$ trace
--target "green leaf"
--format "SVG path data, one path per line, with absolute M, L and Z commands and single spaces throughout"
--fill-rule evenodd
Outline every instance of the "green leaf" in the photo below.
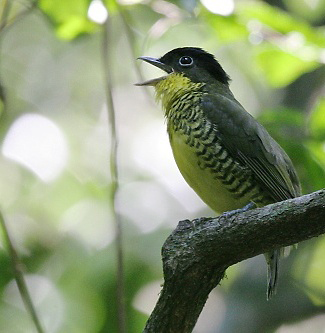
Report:
M 201 18 L 203 22 L 208 23 L 212 28 L 214 33 L 218 38 L 219 41 L 225 43 L 233 42 L 239 40 L 247 38 L 249 34 L 245 24 L 240 21 L 237 15 L 233 15 L 226 17 L 220 15 L 214 14 L 203 8 L 202 9 Z
M 267 127 L 272 126 L 278 130 L 280 126 L 285 128 L 287 132 L 289 126 L 291 128 L 295 127 L 300 129 L 304 126 L 305 120 L 304 115 L 296 110 L 285 107 L 279 107 L 275 109 L 265 110 L 259 114 L 258 119 Z
M 306 125 L 305 115 L 292 109 L 280 107 L 280 108 L 265 111 L 259 114 L 258 119 L 267 129 L 274 139 L 280 144 L 290 157 L 298 173 L 303 189 L 303 193 L 311 192 L 324 187 L 325 171 L 325 151 L 323 147 L 323 143 L 315 140 L 307 140 L 305 129 Z
M 303 188 L 303 193 L 307 193 L 324 188 L 325 170 L 325 152 L 322 144 L 314 141 L 310 141 L 303 144 L 304 149 L 298 157 L 295 155 L 290 155 L 296 159 L 300 158 L 300 162 L 297 168 L 302 184 Z
M 325 141 L 325 98 L 321 98 L 321 100 L 319 101 L 311 115 L 309 124 L 310 132 L 313 138 L 317 138 L 316 139 Z
M 247 21 L 252 19 L 257 20 L 272 29 L 282 34 L 286 34 L 292 32 L 298 32 L 302 34 L 306 40 L 311 43 L 316 45 L 321 48 L 325 47 L 325 39 L 324 30 L 320 28 L 319 29 L 312 27 L 307 23 L 301 20 L 296 19 L 291 15 L 283 11 L 276 7 L 269 5 L 264 2 L 249 4 L 246 2 L 238 8 L 242 18 L 246 19 Z
M 103 3 L 104 5 L 107 9 L 110 14 L 111 15 L 117 13 L 119 11 L 119 7 L 123 7 L 123 6 L 117 3 L 116 0 L 103 0 Z
M 90 2 L 89 0 L 40 0 L 39 5 L 40 9 L 49 17 L 55 26 L 58 37 L 69 40 L 74 38 L 82 34 L 86 33 L 90 33 L 98 29 L 98 25 L 87 18 L 87 14 Z
M 323 169 L 325 172 L 325 142 L 321 142 L 311 141 L 306 144 L 306 145 L 313 159 L 315 159 Z M 320 184 L 320 188 L 324 187 L 324 178 L 322 178 Z
M 58 26 L 57 30 L 57 34 L 59 38 L 70 40 L 84 33 L 90 33 L 96 30 L 97 30 L 96 24 L 80 16 L 70 16 L 68 20 Z
M 324 29 L 312 27 L 307 23 L 294 17 L 278 8 L 267 4 L 263 2 L 249 4 L 245 2 L 245 5 L 237 7 L 241 18 L 250 27 L 251 32 L 260 36 L 260 44 L 255 47 L 257 61 L 270 84 L 275 87 L 282 87 L 292 82 L 297 78 L 304 73 L 312 70 L 321 65 L 322 61 L 322 53 L 325 46 L 325 38 Z
M 256 60 L 258 64 L 264 73 L 267 79 L 272 86 L 277 87 L 282 87 L 289 84 L 301 75 L 316 68 L 321 65 L 317 61 L 309 60 L 304 60 L 298 56 L 292 53 L 286 52 L 279 48 L 270 44 L 264 44 L 256 48 Z

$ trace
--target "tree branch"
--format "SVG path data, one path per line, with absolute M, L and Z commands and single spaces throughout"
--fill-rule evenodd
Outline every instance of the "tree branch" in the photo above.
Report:
M 297 198 L 277 203 L 260 208 L 230 216 L 220 216 L 216 218 L 204 218 L 180 221 L 177 227 L 167 239 L 162 248 L 163 269 L 165 282 L 158 301 L 146 325 L 144 332 L 181 333 L 191 332 L 211 290 L 218 285 L 228 267 L 243 260 L 274 249 L 291 245 L 325 233 L 325 189 Z

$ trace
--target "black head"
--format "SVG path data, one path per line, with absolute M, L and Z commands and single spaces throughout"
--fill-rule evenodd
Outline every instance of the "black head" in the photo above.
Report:
M 194 82 L 210 82 L 215 80 L 228 85 L 230 78 L 212 54 L 209 53 L 200 48 L 192 47 L 183 47 L 181 48 L 177 48 L 170 51 L 160 58 L 158 59 L 146 57 L 141 57 L 139 58 L 162 69 L 168 73 L 175 72 L 182 72 Z
M 198 76 L 198 71 L 202 71 L 206 72 L 210 75 L 215 79 L 223 83 L 228 83 L 230 79 L 229 77 L 218 62 L 213 55 L 207 52 L 200 48 L 190 47 L 185 47 L 181 48 L 177 48 L 167 53 L 159 59 L 161 63 L 167 64 L 171 66 L 175 72 L 183 72 L 188 75 L 192 79 Z

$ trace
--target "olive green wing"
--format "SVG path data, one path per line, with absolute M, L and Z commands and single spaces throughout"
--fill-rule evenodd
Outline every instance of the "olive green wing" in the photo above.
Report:
M 229 93 L 227 96 L 219 94 L 209 94 L 205 95 L 202 101 L 202 106 L 205 114 L 209 120 L 213 123 L 227 150 L 232 156 L 235 159 L 245 167 L 249 167 L 254 173 L 261 186 L 264 187 L 275 201 L 281 201 L 301 195 L 300 184 L 292 163 L 289 157 L 279 145 L 268 133 L 263 126 L 258 123 L 249 113 L 245 111 L 238 101 Z

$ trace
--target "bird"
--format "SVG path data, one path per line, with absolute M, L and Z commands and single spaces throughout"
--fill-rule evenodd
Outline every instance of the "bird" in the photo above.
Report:
M 260 207 L 301 195 L 301 186 L 293 164 L 288 155 L 266 130 L 236 99 L 230 89 L 230 77 L 213 55 L 198 47 L 180 47 L 172 50 L 159 58 L 143 56 L 137 58 L 163 70 L 165 75 L 135 84 L 139 86 L 154 86 L 156 95 L 156 100 L 161 103 L 166 119 L 168 136 L 176 164 L 187 183 L 208 206 L 217 213 L 223 213 Z M 279 260 L 283 253 L 283 248 L 279 248 L 265 254 L 267 265 L 267 300 L 275 295 L 278 283 Z

